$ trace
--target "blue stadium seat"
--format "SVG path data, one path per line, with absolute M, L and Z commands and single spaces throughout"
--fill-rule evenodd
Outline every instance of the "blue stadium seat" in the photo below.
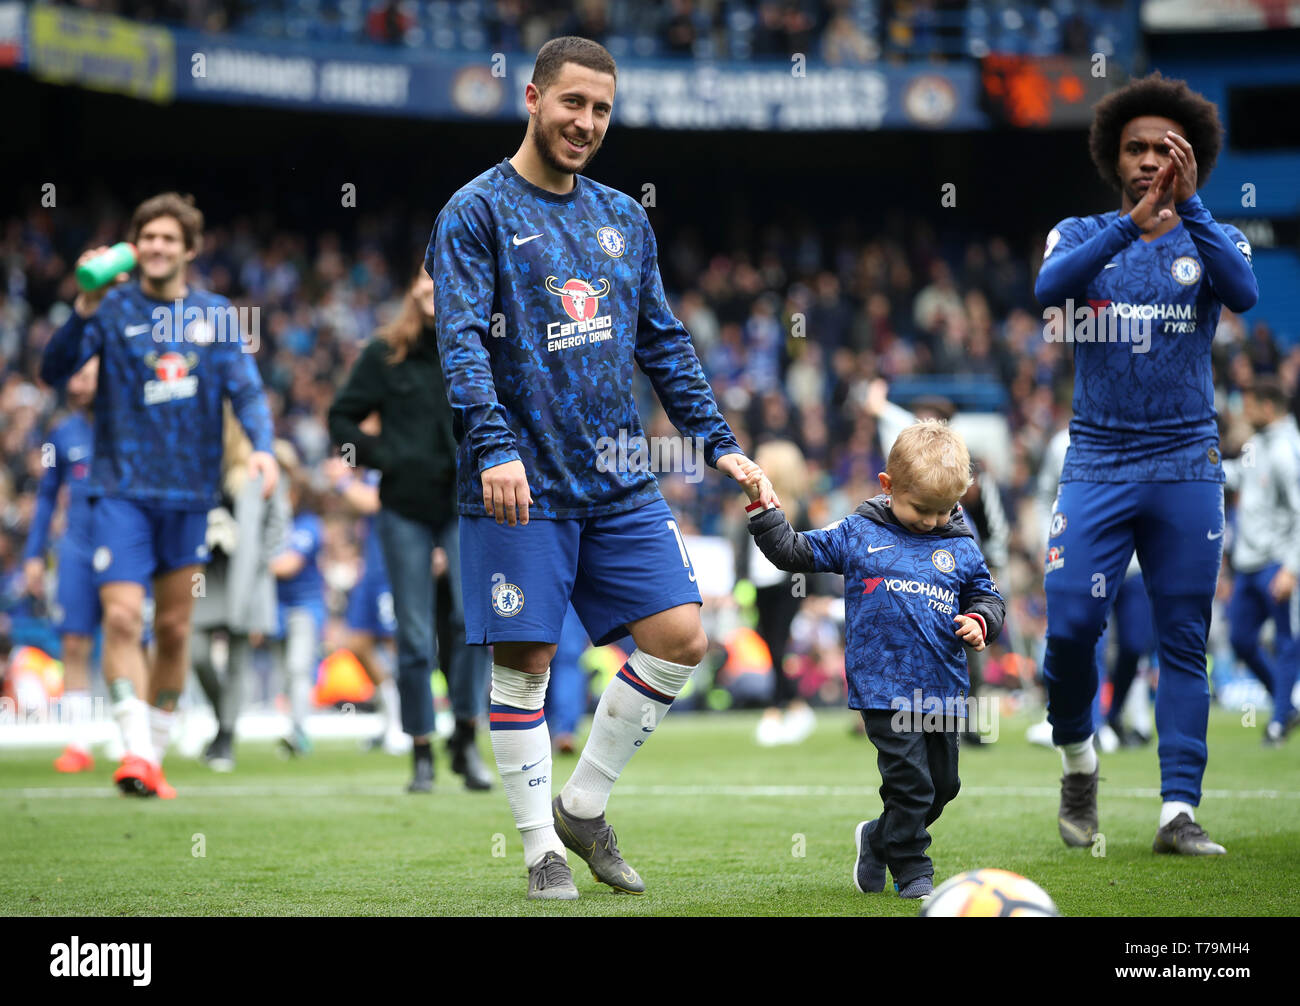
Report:
M 989 35 L 992 18 L 985 4 L 976 2 L 967 7 L 965 18 L 965 54 L 979 60 L 990 53 L 991 49 Z
M 1034 19 L 1033 33 L 1030 49 L 1031 54 L 1041 56 L 1059 53 L 1062 49 L 1062 26 L 1059 16 L 1049 8 L 1039 8 Z
M 729 2 L 724 17 L 725 34 L 728 54 L 730 59 L 742 60 L 750 58 L 752 54 L 752 41 L 756 18 L 754 12 L 743 3 Z
M 1245 315 L 1248 328 L 1256 318 L 1268 318 L 1280 347 L 1292 346 L 1300 342 L 1300 299 L 1293 295 L 1297 265 L 1296 253 L 1289 248 L 1257 249 L 1252 260 L 1260 290 L 1260 299 L 1255 309 Z
M 619 34 L 613 34 L 606 37 L 605 45 L 608 50 L 616 61 L 631 54 L 631 44 L 630 39 L 623 35 Z

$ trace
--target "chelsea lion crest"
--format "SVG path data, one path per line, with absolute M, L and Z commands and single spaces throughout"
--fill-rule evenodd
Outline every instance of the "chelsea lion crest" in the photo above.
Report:
M 955 559 L 950 551 L 943 549 L 935 551 L 932 555 L 932 560 L 933 564 L 940 572 L 949 573 L 955 569 Z
M 615 227 L 605 226 L 599 229 L 596 235 L 599 246 L 609 256 L 615 258 L 621 257 L 624 253 L 626 246 L 625 238 Z
M 1201 265 L 1195 258 L 1188 256 L 1183 256 L 1176 259 L 1171 266 L 1171 273 L 1174 279 L 1182 285 L 1188 286 L 1195 284 L 1201 277 Z
M 501 582 L 493 586 L 491 593 L 493 610 L 502 617 L 512 617 L 520 612 L 524 604 L 524 593 L 515 583 Z

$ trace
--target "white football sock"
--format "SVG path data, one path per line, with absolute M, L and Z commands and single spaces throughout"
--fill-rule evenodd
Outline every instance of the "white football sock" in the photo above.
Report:
M 170 742 L 172 729 L 175 718 L 175 713 L 151 705 L 148 709 L 149 726 L 154 755 L 153 762 L 160 767 Z
M 1064 774 L 1085 774 L 1090 775 L 1098 770 L 1098 758 L 1093 743 L 1093 737 L 1091 733 L 1086 740 L 1071 744 L 1062 745 L 1060 749 L 1062 753 L 1063 765 Z
M 119 727 L 126 754 L 140 757 L 151 762 L 155 761 L 151 736 L 148 708 L 146 702 L 131 694 L 114 702 L 112 709 L 113 716 Z
M 377 691 L 381 702 L 387 732 L 401 733 L 400 712 L 400 699 L 395 681 L 391 676 L 380 683 Z
M 93 711 L 93 700 L 90 690 L 69 690 L 64 692 L 59 701 L 59 722 L 69 726 L 70 746 L 88 754 L 91 746 L 90 739 L 94 734 Z
M 1162 804 L 1158 827 L 1164 827 L 1180 813 L 1186 813 L 1194 822 L 1195 818 L 1195 808 L 1188 803 L 1176 801 L 1167 801 Z
M 672 663 L 637 649 L 605 689 L 593 718 L 592 728 L 575 771 L 561 792 L 561 803 L 567 812 L 580 819 L 590 819 L 603 815 L 614 785 L 632 756 L 648 739 L 667 713 L 672 701 L 689 680 L 695 668 Z
M 565 849 L 555 832 L 551 804 L 551 744 L 543 709 L 550 671 L 533 675 L 493 663 L 489 714 L 491 742 L 498 769 L 511 811 L 523 842 L 525 863 L 530 869 L 549 851 L 566 858 Z

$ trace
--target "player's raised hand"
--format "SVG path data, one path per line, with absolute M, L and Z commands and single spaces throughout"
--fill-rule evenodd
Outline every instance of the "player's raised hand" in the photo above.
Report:
M 1170 197 L 1173 180 L 1176 170 L 1172 159 L 1160 169 L 1143 197 L 1130 212 L 1130 217 L 1137 226 L 1144 231 L 1150 231 L 1173 216 Z
M 1192 146 L 1186 139 L 1172 131 L 1166 131 L 1166 137 L 1171 162 L 1175 168 L 1173 187 L 1173 201 L 1180 204 L 1197 193 L 1198 170 Z
M 254 451 L 248 458 L 248 472 L 250 476 L 255 478 L 260 476 L 262 480 L 262 499 L 268 499 L 272 494 L 278 481 L 280 472 L 279 465 L 274 456 L 268 452 Z
M 982 627 L 977 619 L 964 615 L 956 615 L 953 622 L 957 625 L 956 634 L 968 645 L 977 651 L 983 650 L 985 645 Z
M 512 526 L 528 523 L 528 509 L 532 502 L 524 464 L 519 460 L 513 460 L 482 470 L 481 477 L 485 509 L 488 516 L 495 518 L 498 524 L 507 523 Z
M 877 377 L 868 384 L 867 398 L 864 404 L 865 411 L 871 416 L 878 417 L 883 413 L 888 402 L 889 383 L 886 379 Z
M 80 317 L 87 318 L 95 313 L 106 294 L 116 286 L 130 279 L 129 273 L 124 272 L 117 275 L 112 283 L 92 291 L 79 290 L 78 294 L 74 302 L 74 310 Z M 89 260 L 110 250 L 108 246 L 101 245 L 87 250 L 79 257 L 75 265 L 74 271 Z

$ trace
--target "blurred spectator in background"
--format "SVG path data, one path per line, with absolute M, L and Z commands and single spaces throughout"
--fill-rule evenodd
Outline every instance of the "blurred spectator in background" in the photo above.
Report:
M 204 591 L 197 597 L 191 624 L 190 653 L 196 676 L 217 717 L 218 730 L 202 755 L 213 771 L 228 772 L 235 768 L 234 747 L 235 729 L 252 668 L 252 649 L 277 631 L 276 583 L 270 568 L 271 560 L 287 548 L 293 517 L 286 479 L 280 480 L 269 499 L 263 499 L 260 479 L 249 478 L 246 466 L 252 445 L 228 405 L 225 414 L 221 505 L 208 512 L 207 543 L 211 556 L 204 572 Z M 224 637 L 226 658 L 219 672 L 213 645 L 219 635 Z
M 412 19 L 401 9 L 404 5 L 393 0 L 384 0 L 371 8 L 366 20 L 366 32 L 371 41 L 386 45 L 396 45 L 401 44 L 407 31 L 412 25 Z
M 407 290 L 400 313 L 366 346 L 329 411 L 330 433 L 341 450 L 351 447 L 357 462 L 377 469 L 382 474 L 377 525 L 392 592 L 397 623 L 398 675 L 403 729 L 413 738 L 414 772 L 410 792 L 430 792 L 434 777 L 432 738 L 435 725 L 430 676 L 432 666 L 442 666 L 457 723 L 448 747 L 453 771 L 463 776 L 467 789 L 488 790 L 492 777 L 476 748 L 476 728 L 486 709 L 491 664 L 486 647 L 466 645 L 461 591 L 459 538 L 454 486 L 456 441 L 436 343 L 432 279 L 421 269 Z M 432 561 L 435 545 L 442 548 L 447 557 L 452 603 L 451 635 L 455 643 L 450 653 L 438 654 L 435 633 L 437 617 Z M 359 424 L 373 413 L 380 415 L 379 435 L 366 435 Z
M 605 44 L 609 31 L 609 13 L 608 0 L 577 0 L 574 10 L 558 28 L 556 34 L 560 36 L 575 35 Z
M 843 10 L 838 10 L 831 17 L 822 36 L 821 51 L 824 59 L 830 66 L 861 66 L 876 61 L 880 55 L 880 48 L 876 41 L 865 34 Z
M 292 756 L 301 757 L 310 754 L 313 746 L 306 729 L 319 648 L 326 620 L 325 585 L 318 559 L 323 544 L 323 528 L 319 517 L 320 507 L 312 486 L 309 472 L 302 465 L 292 445 L 283 440 L 276 440 L 276 457 L 289 482 L 288 496 L 292 514 L 292 525 L 282 549 L 270 558 L 269 569 L 276 579 L 278 617 L 274 632 L 272 649 L 279 686 L 289 701 L 289 729 L 281 739 L 282 747 Z

